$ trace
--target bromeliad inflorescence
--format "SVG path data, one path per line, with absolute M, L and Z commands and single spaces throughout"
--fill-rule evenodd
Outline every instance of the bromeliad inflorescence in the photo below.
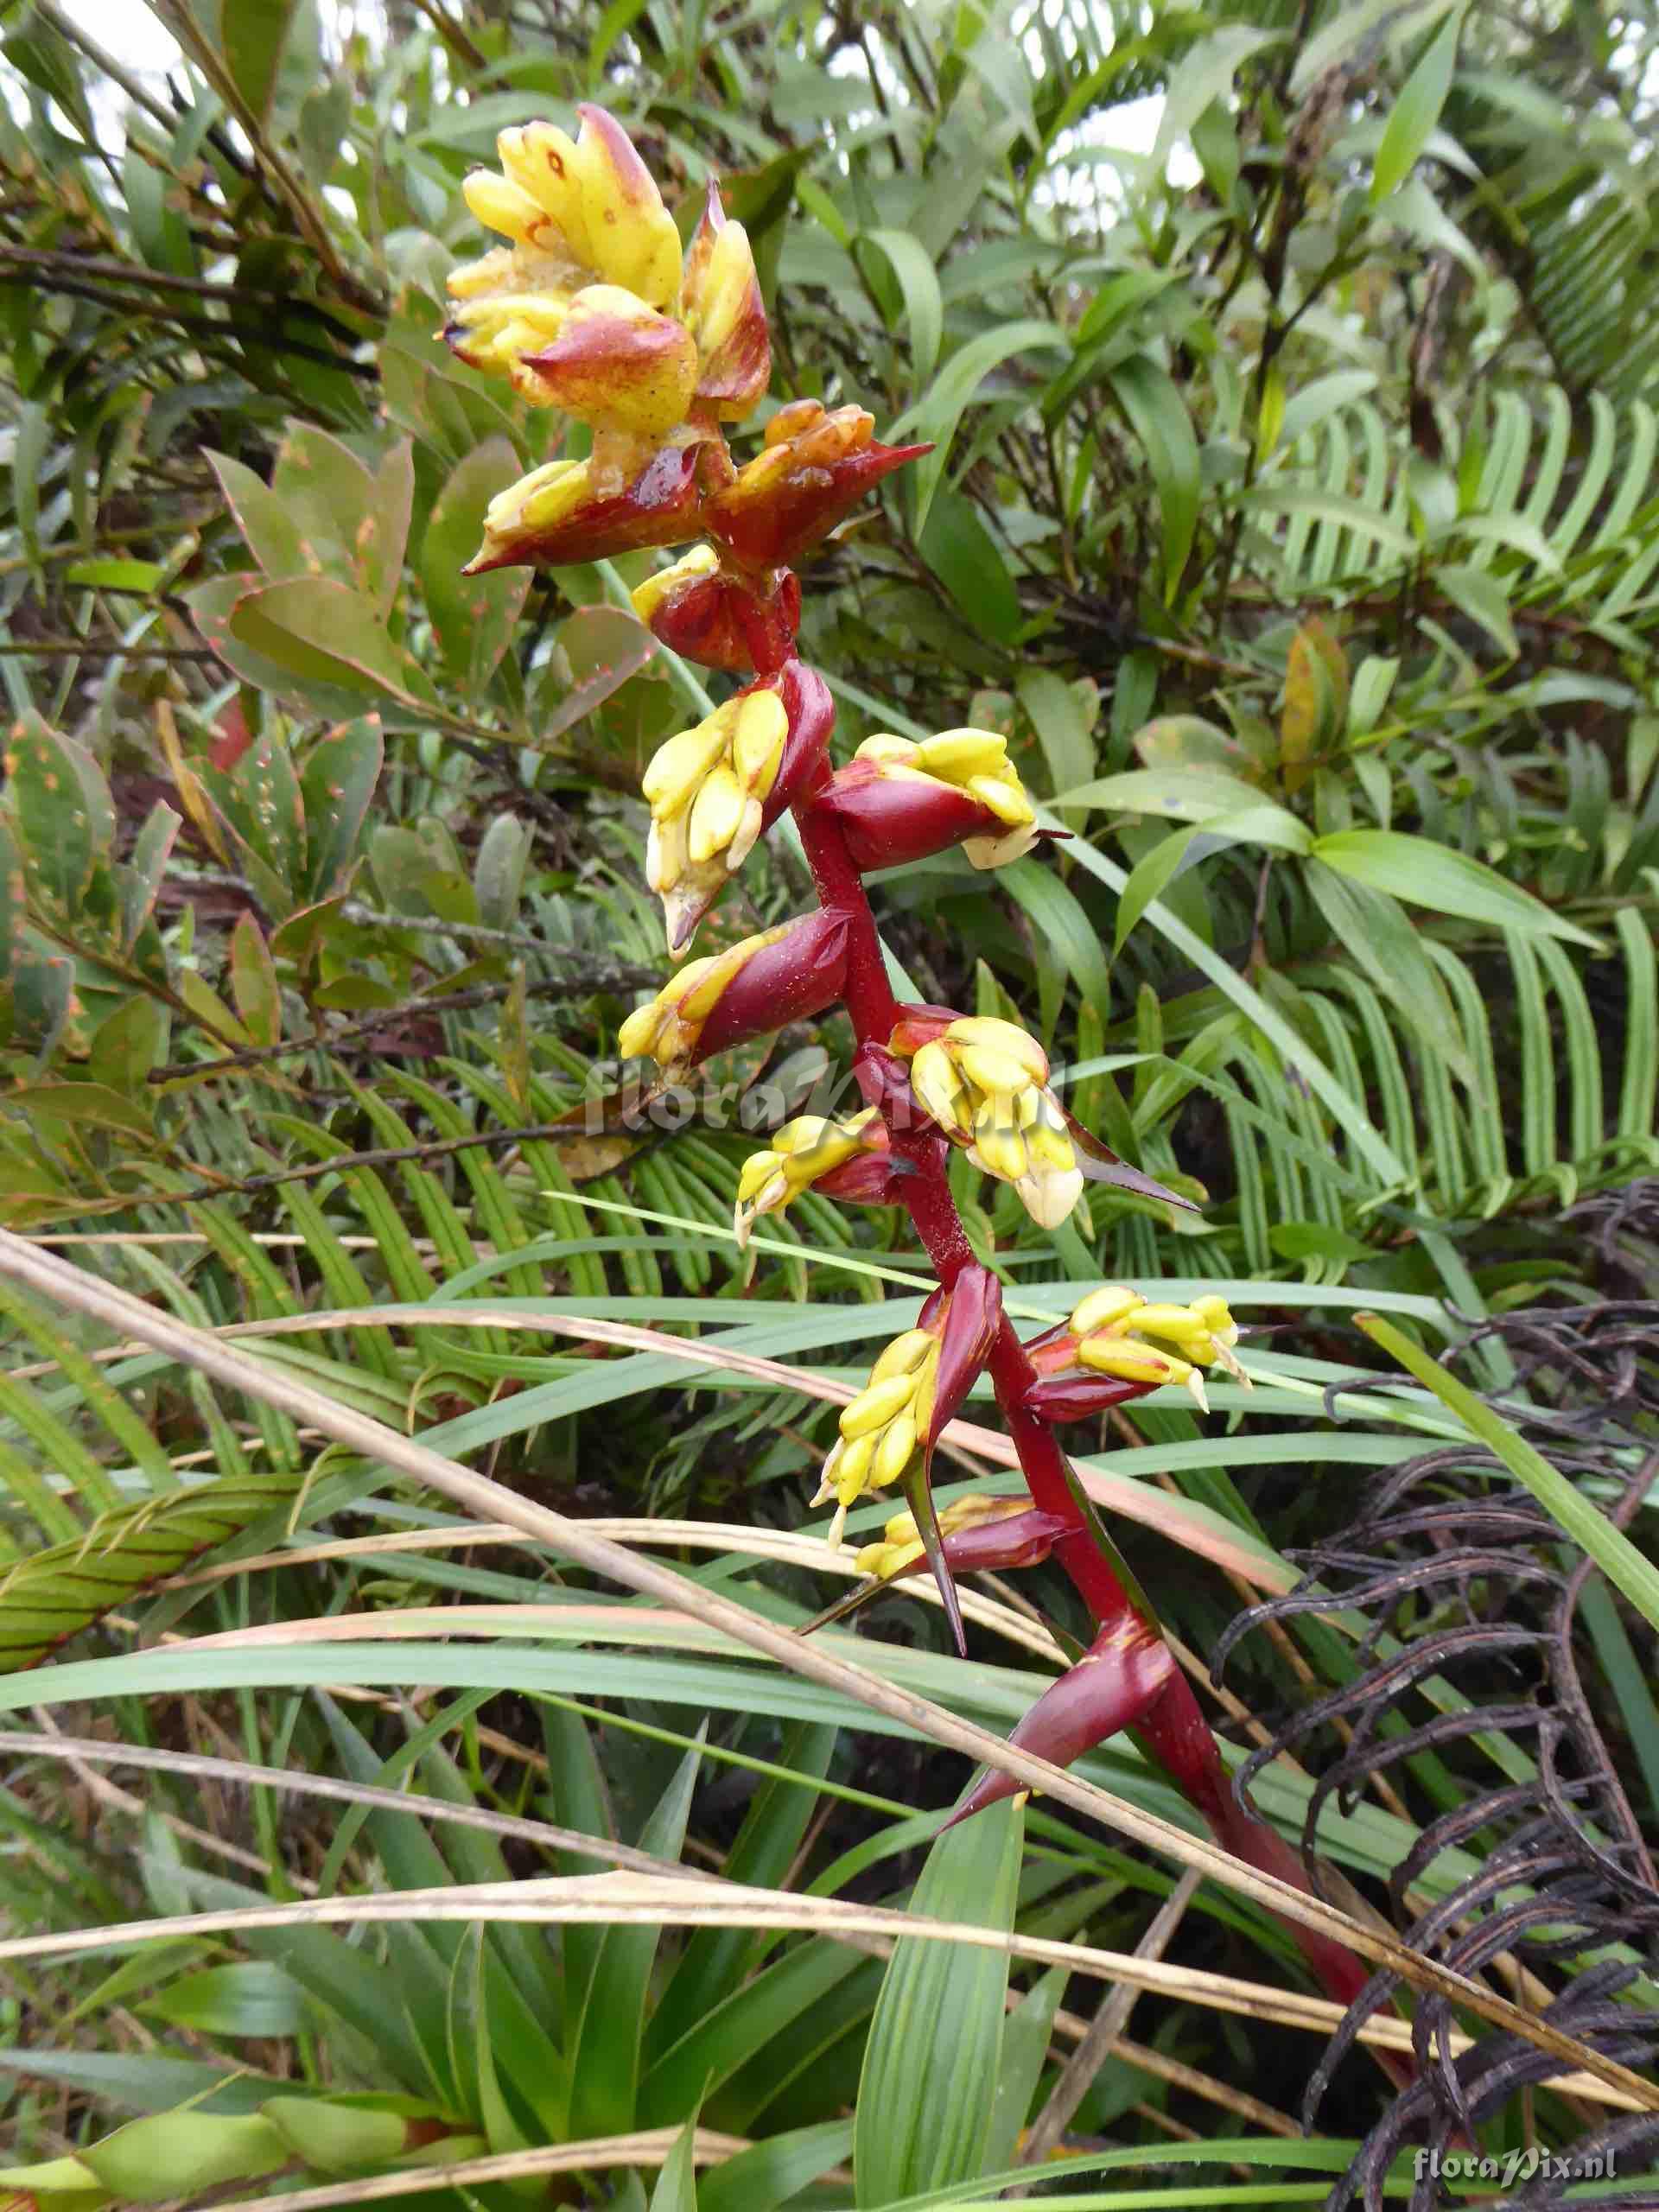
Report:
M 492 501 L 474 568 L 595 560 L 636 548 L 691 547 L 633 592 L 634 609 L 661 641 L 702 665 L 751 679 L 702 722 L 667 740 L 643 779 L 652 818 L 647 870 L 677 958 L 760 837 L 787 809 L 796 822 L 820 902 L 811 914 L 690 963 L 622 1025 L 620 1051 L 652 1058 L 669 1084 L 712 1053 L 842 1004 L 855 1031 L 862 1114 L 786 1123 L 744 1168 L 736 1198 L 738 1238 L 804 1191 L 906 1209 L 939 1281 L 914 1325 L 895 1336 L 842 1415 L 818 1491 L 841 1522 L 866 1493 L 899 1490 L 906 1507 L 858 1557 L 874 1589 L 928 1564 L 964 1650 L 955 1575 L 1055 1560 L 1075 1585 L 1097 1624 L 1091 1647 L 1034 1705 L 1014 1740 L 1064 1764 L 1117 1730 L 1132 1729 L 1228 1847 L 1250 1864 L 1306 1889 L 1295 1854 L 1234 1800 L 1211 1732 L 1147 1603 L 1108 1540 L 1056 1440 L 1054 1427 L 1173 1383 L 1204 1402 L 1204 1373 L 1217 1367 L 1241 1380 L 1233 1319 L 1219 1297 L 1179 1304 L 1108 1286 L 1084 1299 L 1065 1323 L 1026 1344 L 1003 1310 L 998 1278 L 970 1249 L 946 1177 L 951 1148 L 1014 1188 L 1039 1224 L 1058 1226 L 1093 1178 L 1178 1205 L 1188 1203 L 1118 1159 L 1065 1113 L 1040 1045 L 1015 1023 L 894 1001 L 862 876 L 959 847 L 982 868 L 1018 859 L 1044 834 L 1001 735 L 955 728 L 918 741 L 879 734 L 836 769 L 828 752 L 836 713 L 828 688 L 795 650 L 802 595 L 793 565 L 889 473 L 927 448 L 882 445 L 865 410 L 798 397 L 772 413 L 759 450 L 738 466 L 727 432 L 759 404 L 771 380 L 767 321 L 748 241 L 711 181 L 688 249 L 626 132 L 601 108 L 582 106 L 579 137 L 543 123 L 502 132 L 499 168 L 467 180 L 467 206 L 506 242 L 454 274 L 446 339 L 461 359 L 589 426 L 588 457 L 551 459 Z M 938 1439 L 982 1374 L 988 1376 L 1029 1489 L 1028 1497 L 933 1504 L 930 1465 Z M 1348 2002 L 1367 1979 L 1357 1958 L 1332 1940 L 1293 1929 L 1327 1989 Z M 993 1773 L 969 1794 L 959 1818 L 1013 1786 Z

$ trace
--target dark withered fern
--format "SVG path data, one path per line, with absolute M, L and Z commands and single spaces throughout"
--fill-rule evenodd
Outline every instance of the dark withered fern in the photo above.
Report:
M 1395 1917 L 1414 1948 L 1523 2002 L 1595 2050 L 1640 2068 L 1659 2049 L 1659 2016 L 1639 1986 L 1659 1957 L 1659 1888 L 1642 1821 L 1580 1679 L 1589 1637 L 1579 1614 L 1591 1564 L 1572 1554 L 1546 1513 L 1482 1448 L 1455 1446 L 1427 1452 L 1395 1470 L 1348 1529 L 1296 1558 L 1305 1577 L 1290 1592 L 1241 1615 L 1221 1641 L 1217 1670 L 1242 1637 L 1265 1623 L 1361 1616 L 1368 1624 L 1346 1678 L 1287 1717 L 1238 1773 L 1241 1793 L 1264 1764 L 1288 1750 L 1317 1774 L 1301 1842 L 1313 1880 L 1321 1878 L 1313 1845 L 1326 1803 L 1348 1807 L 1374 1775 L 1386 1772 L 1421 1823 L 1419 1839 L 1388 1885 Z M 1501 1338 L 1517 1371 L 1502 1410 L 1558 1468 L 1628 1522 L 1659 1472 L 1659 1303 L 1624 1295 L 1584 1305 L 1535 1306 L 1481 1325 L 1473 1338 Z M 1445 2000 L 1419 1994 L 1413 2014 L 1420 2073 L 1369 2134 L 1328 2202 L 1380 2211 L 1390 2164 L 1402 2152 L 1465 2150 L 1524 2093 L 1557 2071 L 1556 2063 L 1518 2036 L 1487 2031 L 1455 2057 L 1446 2038 L 1459 2022 Z M 1503 2202 L 1537 2212 L 1577 2201 L 1568 2171 L 1610 2177 L 1598 2201 L 1630 2207 L 1658 2203 L 1659 2116 L 1618 2116 L 1555 2097 L 1536 2105 L 1527 2139 L 1551 2155 L 1518 2171 Z M 1609 1287 L 1645 1290 L 1629 1238 L 1643 1233 L 1626 1193 L 1576 1210 Z M 1380 1971 L 1353 2005 L 1309 2083 L 1304 2117 L 1311 2119 L 1364 2021 L 1400 1993 L 1398 1978 Z M 1478 1871 L 1442 1895 L 1418 1886 L 1452 1848 L 1478 1861 Z M 1500 1736 L 1526 1758 L 1525 1777 L 1501 1783 L 1477 1738 Z M 1411 2185 L 1411 2212 L 1446 2202 L 1432 2158 Z M 1456 1780 L 1459 1801 L 1449 1809 L 1421 1791 L 1425 1761 Z M 1649 1183 L 1637 1211 L 1659 1213 L 1659 1185 Z

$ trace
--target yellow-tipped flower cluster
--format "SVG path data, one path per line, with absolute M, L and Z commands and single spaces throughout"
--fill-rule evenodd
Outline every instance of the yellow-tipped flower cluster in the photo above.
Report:
M 658 750 L 645 774 L 642 789 L 652 815 L 645 861 L 647 882 L 662 899 L 670 950 L 677 950 L 729 877 L 740 868 L 761 832 L 764 804 L 777 777 L 788 728 L 788 712 L 776 690 L 762 688 L 729 700 L 698 725 L 671 738 Z
M 1005 835 L 964 839 L 962 848 L 973 866 L 984 870 L 1007 864 L 1030 850 L 1037 837 L 1035 812 L 1017 770 L 1007 758 L 1007 739 L 996 733 L 969 727 L 945 731 L 916 742 L 891 733 L 878 733 L 861 744 L 853 758 L 876 763 L 884 776 L 944 784 L 979 803 L 1005 825 Z
M 1202 1410 L 1208 1411 L 1202 1370 L 1216 1365 L 1249 1388 L 1249 1380 L 1233 1351 L 1239 1332 L 1225 1301 L 1217 1295 L 1205 1295 L 1187 1305 L 1154 1302 L 1126 1287 L 1108 1286 L 1087 1296 L 1072 1313 L 1068 1329 L 1077 1341 L 1076 1360 L 1085 1369 L 1132 1381 L 1177 1384 L 1185 1387 Z
M 887 1580 L 901 1573 L 925 1556 L 925 1548 L 913 1515 L 906 1509 L 887 1521 L 880 1541 L 862 1547 L 856 1554 L 856 1566 L 861 1573 Z M 1031 1510 L 1025 1499 L 969 1495 L 942 1509 L 938 1516 L 941 1536 L 947 1537 L 963 1529 L 1021 1515 Z
M 848 1509 L 865 1491 L 887 1486 L 901 1479 L 919 1457 L 933 1408 L 940 1353 L 940 1338 L 927 1330 L 915 1327 L 889 1343 L 874 1365 L 867 1387 L 842 1411 L 839 1438 L 824 1462 L 819 1489 L 811 1501 L 813 1507 L 835 1497 L 837 1506 L 828 1539 L 832 1548 L 839 1545 Z
M 746 1160 L 739 1179 L 734 1227 L 740 1249 L 747 1248 L 755 1220 L 766 1214 L 783 1211 L 804 1190 L 869 1147 L 869 1140 L 880 1120 L 874 1107 L 844 1121 L 817 1116 L 802 1116 L 781 1126 L 772 1135 L 769 1145 Z
M 550 122 L 537 122 L 502 131 L 496 141 L 501 171 L 475 170 L 462 183 L 467 206 L 480 223 L 511 242 L 453 271 L 448 285 L 454 306 L 447 334 L 460 357 L 480 370 L 507 376 L 532 404 L 564 404 L 523 360 L 562 337 L 576 302 L 598 290 L 587 312 L 618 314 L 647 332 L 669 321 L 660 311 L 676 306 L 682 283 L 679 233 L 654 184 L 619 125 L 590 109 L 576 141 Z M 690 370 L 686 400 L 696 378 L 696 347 L 688 332 L 670 348 Z
M 1043 1227 L 1053 1228 L 1070 1215 L 1084 1183 L 1064 1116 L 1047 1084 L 1048 1059 L 1036 1041 L 1014 1024 L 992 1017 L 965 1017 L 951 1022 L 940 1036 L 917 1050 L 911 1065 L 911 1082 L 925 1109 L 943 1128 L 969 1141 L 970 1159 L 983 1171 L 1014 1185 L 1032 1217 Z

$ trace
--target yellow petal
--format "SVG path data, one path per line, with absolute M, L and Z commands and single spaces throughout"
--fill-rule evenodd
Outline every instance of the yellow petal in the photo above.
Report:
M 693 864 L 702 863 L 725 851 L 741 823 L 745 804 L 744 793 L 736 778 L 722 760 L 704 777 L 693 800 L 688 823 L 688 850 Z
M 993 1108 L 975 1122 L 973 1154 L 985 1171 L 1003 1180 L 1016 1183 L 1030 1171 L 1030 1159 L 1026 1138 L 1005 1119 L 999 1120 Z
M 876 1448 L 876 1436 L 868 1434 L 851 1441 L 844 1441 L 836 1465 L 833 1480 L 834 1491 L 843 1507 L 854 1503 L 865 1487 Z
M 530 244 L 550 227 L 546 213 L 530 194 L 497 172 L 480 168 L 472 172 L 463 179 L 462 192 L 467 208 L 483 226 L 522 243 Z
M 879 1356 L 871 1370 L 871 1382 L 882 1381 L 899 1376 L 913 1376 L 931 1351 L 937 1350 L 937 1340 L 929 1332 L 913 1328 L 893 1339 Z
M 499 133 L 497 141 L 498 153 L 507 177 L 551 219 L 575 260 L 591 265 L 592 257 L 582 207 L 582 187 L 576 166 L 576 145 L 563 130 L 546 121 L 537 121 Z
M 869 1477 L 871 1487 L 885 1486 L 899 1480 L 904 1474 L 915 1451 L 918 1440 L 915 1423 L 906 1413 L 891 1421 L 877 1448 Z
M 1087 1335 L 1114 1325 L 1147 1302 L 1141 1294 L 1124 1286 L 1105 1286 L 1085 1297 L 1071 1313 L 1070 1329 L 1078 1336 Z
M 710 719 L 693 728 L 677 734 L 660 746 L 645 772 L 641 785 L 642 793 L 656 815 L 665 819 L 678 812 L 691 798 L 702 779 L 724 753 L 724 735 Z
M 770 1180 L 780 1173 L 784 1164 L 776 1150 L 766 1148 L 751 1154 L 741 1168 L 737 1192 L 739 1201 L 746 1205 L 751 1202 Z
M 1041 1228 L 1055 1229 L 1070 1216 L 1082 1193 L 1085 1179 L 1075 1167 L 1062 1170 L 1034 1158 L 1031 1173 L 1016 1184 L 1016 1191 L 1030 1217 Z
M 1034 822 L 1034 810 L 1018 780 L 986 775 L 976 775 L 969 779 L 966 788 L 969 795 L 977 799 L 1002 822 L 1011 827 L 1022 827 Z
M 963 1081 L 944 1045 L 937 1041 L 923 1046 L 911 1063 L 911 1083 L 925 1110 L 945 1129 L 957 1128 L 965 1135 L 970 1128 L 970 1109 Z
M 1031 1071 L 1022 1061 L 995 1047 L 975 1044 L 956 1044 L 954 1056 L 963 1074 L 982 1092 L 1010 1099 L 1032 1089 Z
M 970 777 L 994 774 L 1006 762 L 1007 741 L 1001 734 L 974 728 L 962 728 L 942 733 L 920 741 L 917 765 L 953 784 L 965 785 Z
M 764 798 L 769 793 L 777 773 L 788 728 L 788 714 L 778 693 L 769 689 L 751 693 L 740 702 L 732 741 L 733 759 L 738 776 L 747 789 Z
M 630 598 L 636 616 L 648 625 L 662 601 L 686 584 L 716 574 L 720 565 L 719 557 L 712 547 L 702 543 L 635 586 Z
M 623 1058 L 652 1056 L 663 1017 L 662 1012 L 656 1001 L 637 1009 L 625 1020 L 618 1033 L 618 1052 Z
M 914 1391 L 911 1377 L 899 1374 L 870 1384 L 841 1412 L 839 1425 L 841 1435 L 849 1440 L 862 1438 L 882 1427 L 909 1406 Z
M 982 1046 L 1008 1055 L 1020 1063 L 1038 1082 L 1046 1082 L 1049 1062 L 1037 1041 L 1015 1025 L 995 1017 L 963 1017 L 953 1022 L 946 1033 L 950 1043 Z

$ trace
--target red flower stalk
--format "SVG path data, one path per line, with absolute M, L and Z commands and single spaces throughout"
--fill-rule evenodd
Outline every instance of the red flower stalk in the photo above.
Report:
M 827 686 L 794 655 L 801 594 L 791 567 L 891 472 L 928 448 L 881 445 L 864 410 L 799 398 L 772 416 L 760 454 L 737 467 L 722 428 L 758 403 L 770 375 L 766 319 L 747 242 L 711 186 L 689 252 L 625 132 L 603 110 L 585 106 L 579 141 L 545 124 L 501 134 L 501 173 L 475 172 L 466 189 L 474 213 L 507 241 L 453 276 L 446 337 L 461 359 L 536 404 L 563 405 L 592 428 L 591 458 L 547 463 L 493 502 L 474 570 L 518 562 L 571 563 L 637 548 L 708 541 L 637 589 L 635 606 L 659 637 L 709 667 L 753 673 L 748 689 L 662 747 L 648 771 L 652 874 L 677 952 L 766 826 L 791 810 L 821 901 L 816 912 L 690 963 L 622 1026 L 621 1052 L 652 1056 L 670 1081 L 712 1053 L 843 1003 L 855 1032 L 863 1115 L 786 1124 L 747 1169 L 739 1194 L 738 1235 L 808 1186 L 906 1209 L 940 1285 L 843 1414 L 823 1479 L 838 1515 L 871 1488 L 900 1486 L 908 1507 L 865 1560 L 884 1579 L 931 1565 L 962 1648 L 955 1573 L 1054 1559 L 1097 1624 L 1090 1648 L 1037 1702 L 1013 1740 L 1064 1764 L 1127 1728 L 1239 1859 L 1306 1890 L 1295 1853 L 1232 1799 L 1214 1738 L 1141 1592 L 1111 1546 L 1056 1440 L 1052 1425 L 1175 1382 L 1202 1396 L 1209 1366 L 1238 1374 L 1230 1318 L 1218 1299 L 1178 1307 L 1108 1287 L 1028 1347 L 1003 1313 L 997 1277 L 973 1255 L 949 1190 L 950 1148 L 1015 1188 L 1036 1219 L 1055 1226 L 1094 1179 L 1166 1205 L 1191 1204 L 1112 1154 L 1064 1112 L 1039 1044 L 1013 1023 L 895 1004 L 862 875 L 963 844 L 977 866 L 997 865 L 1035 842 L 1034 812 L 995 733 L 956 728 L 916 743 L 880 734 L 833 773 L 826 748 L 835 712 Z M 933 1508 L 930 1461 L 938 1437 L 982 1371 L 988 1371 L 1029 1488 L 1029 1499 Z M 1341 1945 L 1294 1931 L 1324 1986 L 1346 2002 L 1367 1972 Z M 956 1816 L 963 1819 L 1014 1787 L 998 1773 L 972 1788 Z

